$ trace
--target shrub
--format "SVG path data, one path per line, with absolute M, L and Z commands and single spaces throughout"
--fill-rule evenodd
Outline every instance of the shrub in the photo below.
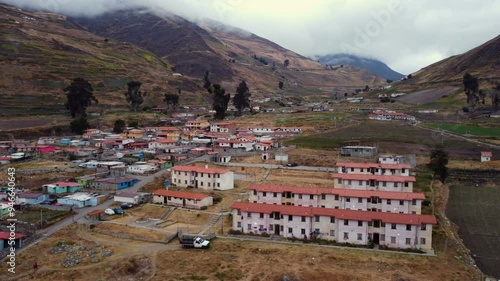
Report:
M 244 233 L 240 230 L 238 230 L 230 229 L 228 233 L 234 235 L 241 235 Z
M 270 233 L 265 232 L 261 233 L 261 236 L 264 237 L 269 237 L 272 235 L 268 234 Z
M 206 210 L 208 207 L 207 206 L 203 206 L 199 209 L 202 210 Z M 197 217 L 201 216 L 199 215 L 201 214 L 197 214 Z

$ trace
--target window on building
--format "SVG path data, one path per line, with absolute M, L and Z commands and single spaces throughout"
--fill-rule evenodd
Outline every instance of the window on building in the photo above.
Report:
M 241 222 L 237 222 L 237 227 L 240 228 L 241 228 Z
M 338 184 L 342 184 L 342 179 L 338 179 Z
M 417 200 L 413 199 L 412 202 L 413 207 L 414 206 L 417 205 Z
M 335 230 L 330 230 L 330 236 L 335 237 Z
M 313 200 L 314 199 L 314 195 L 310 195 L 310 199 Z
M 203 181 L 201 181 L 200 184 L 200 186 L 203 186 Z
M 217 183 L 217 187 L 220 187 L 220 183 Z
M 391 199 L 387 199 L 386 203 L 387 205 L 391 205 Z
M 293 233 L 293 229 L 289 227 L 288 229 L 288 233 L 291 233 L 289 234 Z
M 357 240 L 362 240 L 362 235 L 363 234 L 359 233 L 357 235 Z
M 266 194 L 268 193 L 264 192 L 263 193 L 263 197 L 266 197 Z
M 363 222 L 362 221 L 358 221 L 358 227 L 362 227 L 363 226 Z
M 320 216 L 315 216 L 315 222 L 320 222 Z
M 291 221 L 293 220 L 293 216 L 292 215 L 288 215 L 288 220 Z
M 331 223 L 335 223 L 335 217 L 330 217 L 330 221 Z
M 349 221 L 348 220 L 344 220 L 344 224 L 346 227 L 349 223 Z
M 404 185 L 405 187 L 409 187 L 409 183 L 407 182 L 405 182 Z
M 394 185 L 394 187 L 399 187 L 399 183 L 397 182 L 395 182 Z
M 424 230 L 425 232 L 426 228 L 426 224 L 422 224 L 421 226 L 421 230 Z
M 264 218 L 264 214 L 262 213 L 260 213 L 260 218 Z
M 304 216 L 302 216 L 301 219 L 302 222 L 306 222 L 306 217 Z
M 351 168 L 351 172 L 354 172 L 354 168 Z
M 301 229 L 301 234 L 304 235 L 306 234 L 306 229 Z
M 211 178 L 211 174 L 207 174 L 208 178 Z
M 411 231 L 412 228 L 410 224 L 407 224 L 406 226 L 406 230 L 409 231 Z
M 209 181 L 208 183 L 208 187 L 211 187 L 211 183 Z
M 302 194 L 299 194 L 298 197 L 300 199 L 302 199 Z
M 362 201 L 362 198 L 358 198 L 358 203 L 362 203 L 363 199 Z
M 349 238 L 349 233 L 348 232 L 344 232 L 344 240 L 348 240 Z
M 381 242 L 385 242 L 385 234 L 381 234 L 380 236 L 380 240 Z
M 326 199 L 326 195 L 324 194 L 322 194 L 321 197 L 322 200 L 325 200 Z
M 404 204 L 404 200 L 400 200 L 399 205 L 403 206 Z
M 420 238 L 420 244 L 426 244 L 426 238 Z
M 255 190 L 253 190 L 253 195 L 257 195 L 257 191 Z
M 392 223 L 394 224 L 391 224 L 391 229 L 395 230 L 396 228 L 396 224 Z
M 348 185 L 351 185 L 352 183 L 352 181 L 350 180 L 348 180 Z
M 273 197 L 277 198 L 275 197 L 277 197 L 277 193 L 275 191 L 273 194 Z
M 337 200 L 339 200 L 339 195 L 335 195 L 335 200 L 339 201 Z
M 251 229 L 251 224 L 247 224 L 247 230 L 250 231 Z
M 269 227 L 269 231 L 273 231 L 274 229 L 272 224 L 270 224 Z
M 396 243 L 396 237 L 395 236 L 391 236 L 391 243 L 394 244 Z
M 347 197 L 345 198 L 346 202 L 350 202 L 350 197 Z
M 247 212 L 247 217 L 250 218 L 251 218 L 251 213 L 249 212 Z
M 187 180 L 185 180 L 185 184 L 187 185 Z

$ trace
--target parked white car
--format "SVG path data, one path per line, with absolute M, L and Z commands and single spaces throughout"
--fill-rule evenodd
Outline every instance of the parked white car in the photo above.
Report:
M 115 215 L 115 213 L 113 209 L 109 208 L 105 210 L 105 214 L 110 215 Z

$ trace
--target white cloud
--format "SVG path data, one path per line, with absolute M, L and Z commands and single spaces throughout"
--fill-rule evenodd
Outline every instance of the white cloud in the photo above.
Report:
M 410 73 L 438 60 L 466 51 L 499 35 L 500 25 L 500 0 L 444 0 L 440 1 L 422 0 L 316 0 L 300 1 L 276 0 L 130 0 L 3 0 L 7 3 L 73 15 L 92 15 L 107 11 L 132 7 L 145 6 L 158 10 L 162 9 L 192 19 L 209 18 L 242 28 L 266 38 L 301 54 L 310 56 L 341 52 L 347 50 L 357 54 L 380 59 L 396 70 L 405 73 Z

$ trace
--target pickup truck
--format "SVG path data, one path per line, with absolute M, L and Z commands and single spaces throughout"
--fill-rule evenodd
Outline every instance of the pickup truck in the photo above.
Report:
M 197 248 L 204 249 L 209 248 L 210 244 L 210 242 L 209 241 L 197 236 L 193 237 L 194 236 L 184 236 L 179 238 L 179 241 L 183 248 Z

